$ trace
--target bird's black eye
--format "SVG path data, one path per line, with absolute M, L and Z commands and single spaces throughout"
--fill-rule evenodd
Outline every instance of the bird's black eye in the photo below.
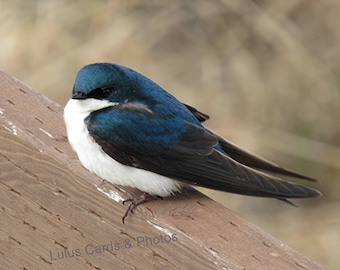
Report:
M 97 88 L 91 91 L 89 95 L 88 96 L 89 98 L 104 99 L 108 97 L 112 92 L 113 90 L 109 87 L 100 87 L 102 88 Z

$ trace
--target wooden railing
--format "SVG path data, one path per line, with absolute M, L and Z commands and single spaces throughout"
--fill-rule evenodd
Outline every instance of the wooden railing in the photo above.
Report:
M 125 209 L 121 202 L 139 192 L 129 188 L 114 186 L 100 179 L 83 168 L 68 144 L 62 116 L 62 107 L 38 93 L 6 73 L 0 71 L 0 269 L 248 269 L 284 269 L 323 269 L 320 266 L 224 207 L 193 189 L 188 189 L 184 192 L 173 197 L 146 203 L 138 207 L 133 214 L 126 217 L 125 225 L 120 221 Z

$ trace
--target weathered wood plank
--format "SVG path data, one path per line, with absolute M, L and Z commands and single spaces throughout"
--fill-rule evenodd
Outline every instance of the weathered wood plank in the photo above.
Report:
M 147 203 L 138 207 L 133 216 L 128 216 L 125 226 L 120 221 L 125 208 L 120 201 L 138 192 L 129 188 L 116 187 L 101 180 L 83 168 L 70 148 L 66 140 L 61 107 L 5 73 L 0 72 L 0 259 L 0 269 L 176 269 L 323 269 L 318 265 L 289 247 L 200 193 L 192 189 L 188 189 L 174 197 Z

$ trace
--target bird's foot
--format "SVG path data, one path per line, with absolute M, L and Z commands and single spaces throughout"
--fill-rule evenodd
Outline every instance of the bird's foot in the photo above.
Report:
M 124 204 L 128 202 L 129 204 L 122 218 L 122 223 L 125 224 L 125 219 L 128 215 L 130 211 L 133 215 L 133 212 L 134 208 L 141 204 L 145 203 L 146 202 L 160 198 L 162 197 L 152 195 L 148 193 L 144 192 L 144 193 L 137 197 L 129 199 L 123 201 L 123 205 Z

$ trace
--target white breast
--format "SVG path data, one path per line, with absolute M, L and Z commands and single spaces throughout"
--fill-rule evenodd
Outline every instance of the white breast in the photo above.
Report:
M 88 99 L 80 100 L 70 99 L 64 109 L 64 118 L 66 126 L 68 139 L 73 149 L 77 154 L 83 166 L 100 177 L 114 184 L 134 187 L 145 192 L 163 197 L 169 196 L 176 191 L 180 190 L 181 183 L 168 177 L 165 177 L 149 171 L 124 165 L 116 161 L 106 154 L 102 149 L 91 137 L 83 120 L 93 111 L 107 107 L 117 105 L 107 101 L 92 99 Z

